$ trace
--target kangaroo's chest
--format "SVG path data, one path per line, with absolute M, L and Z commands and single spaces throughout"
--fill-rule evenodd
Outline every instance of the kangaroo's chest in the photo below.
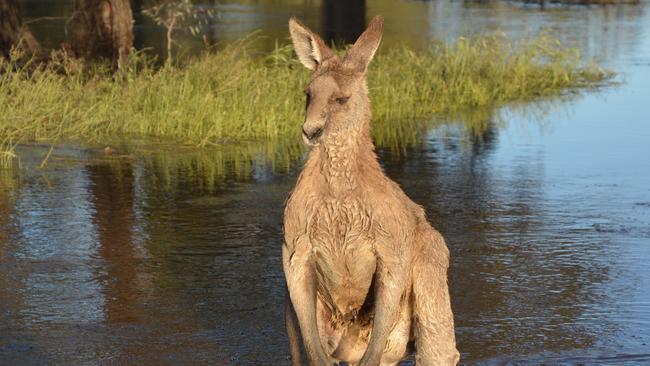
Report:
M 375 272 L 376 260 L 374 251 L 375 237 L 373 231 L 372 214 L 368 207 L 358 200 L 325 200 L 319 201 L 313 208 L 308 227 L 308 233 L 316 273 L 319 296 L 330 305 L 331 309 L 343 317 L 354 316 L 364 303 Z

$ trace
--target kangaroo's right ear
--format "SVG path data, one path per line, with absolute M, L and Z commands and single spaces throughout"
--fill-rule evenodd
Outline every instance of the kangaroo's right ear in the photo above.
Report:
M 334 56 L 333 51 L 326 45 L 322 39 L 299 21 L 293 17 L 289 21 L 289 28 L 295 51 L 299 59 L 304 66 L 311 70 L 314 70 L 326 59 Z
M 383 32 L 383 24 L 384 20 L 382 16 L 375 16 L 371 21 L 367 28 L 350 49 L 348 52 L 344 62 L 351 65 L 360 71 L 365 73 L 369 64 L 377 50 L 381 41 Z

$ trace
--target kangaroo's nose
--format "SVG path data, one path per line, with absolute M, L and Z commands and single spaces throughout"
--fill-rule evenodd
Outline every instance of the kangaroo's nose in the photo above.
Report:
M 317 138 L 321 136 L 323 132 L 323 129 L 321 128 L 316 128 L 312 130 L 311 131 L 304 128 L 302 130 L 303 135 L 309 140 L 312 140 Z

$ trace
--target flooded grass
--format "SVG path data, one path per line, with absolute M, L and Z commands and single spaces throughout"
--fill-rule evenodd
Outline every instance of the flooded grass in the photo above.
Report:
M 3 165 L 12 159 L 15 144 L 30 141 L 100 143 L 116 138 L 156 138 L 169 142 L 201 146 L 256 140 L 298 141 L 304 105 L 303 89 L 309 73 L 295 60 L 291 46 L 277 46 L 273 52 L 261 55 L 252 51 L 249 41 L 243 40 L 217 52 L 204 54 L 179 67 L 156 68 L 150 61 L 138 56 L 127 70 L 115 75 L 100 67 L 91 67 L 69 60 L 38 68 L 20 67 L 8 60 L 0 60 L 0 145 Z M 383 48 L 370 68 L 368 79 L 374 114 L 374 133 L 379 145 L 398 144 L 413 138 L 419 120 L 435 114 L 446 114 L 470 108 L 497 107 L 506 103 L 561 95 L 569 90 L 592 87 L 610 78 L 613 74 L 593 65 L 584 65 L 578 52 L 564 47 L 551 38 L 542 36 L 532 40 L 514 41 L 502 36 L 478 36 L 460 39 L 454 44 L 436 44 L 429 49 Z M 484 122 L 468 120 L 469 124 Z

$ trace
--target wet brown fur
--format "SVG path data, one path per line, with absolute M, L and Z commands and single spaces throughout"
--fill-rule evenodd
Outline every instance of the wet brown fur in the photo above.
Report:
M 383 173 L 375 153 L 370 134 L 371 115 L 365 76 L 367 66 L 379 45 L 383 28 L 383 19 L 376 16 L 343 60 L 335 55 L 319 37 L 295 19 L 290 19 L 290 29 L 297 55 L 303 64 L 314 71 L 306 89 L 309 98 L 303 128 L 303 138 L 311 147 L 306 163 L 285 208 L 283 262 L 290 300 L 287 304 L 287 327 L 294 366 L 301 364 L 300 350 L 304 348 L 309 364 L 322 366 L 341 361 L 354 365 L 396 365 L 407 353 L 407 344 L 414 339 L 417 350 L 416 360 L 419 365 L 455 365 L 459 357 L 455 344 L 454 328 L 447 283 L 449 253 L 442 237 L 427 221 L 423 209 L 408 198 L 400 188 Z

